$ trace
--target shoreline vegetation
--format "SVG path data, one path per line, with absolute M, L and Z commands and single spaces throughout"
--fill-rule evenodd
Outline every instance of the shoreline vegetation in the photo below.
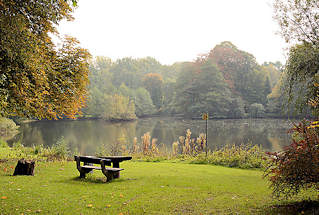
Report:
M 188 163 L 207 164 L 219 165 L 228 167 L 247 168 L 265 168 L 266 164 L 265 150 L 260 146 L 249 143 L 238 145 L 227 145 L 221 148 L 209 149 L 206 155 L 206 134 L 200 133 L 196 138 L 188 128 L 184 136 L 176 137 L 175 141 L 167 145 L 157 142 L 157 139 L 150 136 L 150 132 L 145 133 L 139 140 L 135 137 L 132 143 L 128 144 L 119 142 L 108 147 L 104 144 L 98 147 L 96 155 L 100 156 L 115 155 L 132 155 L 135 160 L 159 162 L 160 161 L 180 161 Z M 42 145 L 34 145 L 30 147 L 24 147 L 20 139 L 13 143 L 11 143 L 9 148 L 5 138 L 1 137 L 0 146 L 1 151 L 0 156 L 3 159 L 15 159 L 23 157 L 28 159 L 51 160 L 73 160 L 73 155 L 78 153 L 76 148 L 72 152 L 67 143 L 62 135 L 51 147 L 46 147 Z M 2 126 L 6 133 L 16 135 L 19 127 L 15 125 L 14 121 L 6 118 L 2 118 Z M 78 120 L 90 120 L 82 118 Z
M 191 138 L 192 131 L 187 128 L 185 135 L 177 138 L 171 145 L 171 150 L 162 144 L 158 144 L 156 138 L 152 138 L 149 131 L 142 136 L 140 141 L 135 137 L 130 145 L 118 143 L 110 148 L 102 144 L 96 151 L 96 156 L 119 155 L 132 155 L 135 160 L 150 161 L 156 162 L 163 161 L 179 161 L 202 164 L 211 164 L 231 167 L 244 168 L 261 168 L 265 167 L 265 152 L 260 146 L 248 144 L 238 146 L 234 145 L 227 145 L 221 148 L 213 150 L 206 150 L 206 134 L 201 133 L 195 138 Z M 73 155 L 78 154 L 77 149 L 71 150 L 68 144 L 62 135 L 51 147 L 46 147 L 42 145 L 35 145 L 31 147 L 24 147 L 20 140 L 13 143 L 11 148 L 4 139 L 0 139 L 0 158 L 8 160 L 22 158 L 40 160 L 73 160 Z M 16 134 L 18 128 L 12 120 L 2 118 L 2 127 L 6 134 Z
M 121 155 L 131 155 L 134 160 L 153 162 L 168 161 L 189 163 L 192 164 L 208 164 L 248 169 L 251 168 L 265 168 L 267 164 L 266 153 L 260 146 L 249 144 L 235 146 L 237 145 L 227 145 L 219 149 L 212 150 L 206 150 L 206 135 L 201 132 L 197 138 L 191 138 L 191 130 L 187 128 L 185 135 L 177 138 L 178 139 L 171 144 L 171 150 L 162 144 L 158 144 L 156 138 L 152 138 L 149 131 L 142 136 L 139 143 L 136 136 L 130 146 L 121 143 L 115 144 L 110 148 L 102 144 L 96 151 L 96 156 Z M 77 155 L 78 153 L 76 149 L 72 152 L 63 136 L 55 142 L 51 147 L 45 147 L 42 145 L 35 145 L 31 147 L 24 147 L 20 141 L 13 143 L 12 147 L 9 147 L 6 141 L 0 140 L 0 157 L 6 160 L 22 158 L 44 161 L 43 160 L 51 161 L 58 160 L 73 160 L 73 155 Z

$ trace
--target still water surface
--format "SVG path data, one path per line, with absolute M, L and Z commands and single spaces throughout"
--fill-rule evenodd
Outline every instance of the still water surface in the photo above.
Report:
M 158 139 L 157 144 L 163 144 L 170 151 L 173 141 L 177 141 L 179 136 L 184 135 L 187 129 L 191 129 L 193 139 L 201 133 L 205 133 L 205 121 L 201 120 L 188 120 L 168 117 L 166 118 L 149 118 L 141 119 L 131 122 L 112 123 L 101 120 L 82 120 L 40 121 L 22 124 L 20 128 L 20 133 L 14 138 L 21 140 L 22 144 L 26 146 L 39 145 L 50 146 L 57 142 L 63 135 L 65 141 L 69 146 L 72 151 L 77 151 L 81 154 L 86 155 L 94 155 L 96 151 L 103 146 L 109 150 L 119 143 L 129 149 L 131 148 L 134 137 L 138 137 L 138 143 L 141 143 L 141 137 L 145 132 L 150 132 L 152 137 Z M 265 150 L 272 151 L 277 151 L 282 149 L 282 147 L 289 144 L 289 135 L 286 131 L 292 126 L 292 122 L 288 120 L 276 119 L 229 119 L 225 120 L 209 120 L 208 125 L 208 144 L 211 149 L 219 148 L 227 144 L 246 144 L 248 143 L 261 145 Z

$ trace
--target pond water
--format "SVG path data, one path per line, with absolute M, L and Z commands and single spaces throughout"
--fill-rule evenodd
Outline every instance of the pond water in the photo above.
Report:
M 86 155 L 92 155 L 102 147 L 111 150 L 119 145 L 124 146 L 129 150 L 132 146 L 134 137 L 138 137 L 138 143 L 141 143 L 141 137 L 145 132 L 150 132 L 152 137 L 158 139 L 157 143 L 169 150 L 171 150 L 173 142 L 178 140 L 179 136 L 185 135 L 186 130 L 191 129 L 193 139 L 201 133 L 205 132 L 205 120 L 190 120 L 167 117 L 163 118 L 145 118 L 130 122 L 113 123 L 101 120 L 72 120 L 50 121 L 37 121 L 20 125 L 20 132 L 11 142 L 19 140 L 26 146 L 40 145 L 51 146 L 56 143 L 62 136 L 72 151 L 77 151 L 81 154 Z M 208 146 L 212 149 L 219 148 L 227 144 L 257 144 L 269 151 L 277 151 L 282 149 L 282 147 L 289 144 L 289 134 L 286 133 L 292 125 L 291 121 L 279 119 L 228 119 L 224 120 L 208 120 Z

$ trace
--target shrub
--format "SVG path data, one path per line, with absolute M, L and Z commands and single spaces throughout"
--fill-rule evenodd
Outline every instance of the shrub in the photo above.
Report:
M 65 141 L 63 136 L 61 136 L 61 138 L 57 140 L 57 142 L 53 145 L 49 151 L 48 159 L 59 160 L 64 160 L 68 158 L 70 154 L 69 148 L 68 147 Z
M 19 128 L 13 120 L 7 118 L 1 117 L 0 118 L 0 129 L 1 131 L 4 130 L 8 132 L 13 131 L 14 131 Z
M 13 144 L 13 148 L 18 149 L 19 149 L 23 148 L 23 144 L 19 141 L 14 143 Z
M 17 126 L 13 120 L 7 118 L 1 117 L 0 118 L 0 135 L 1 137 L 6 139 L 11 138 L 17 134 L 19 126 Z
M 7 142 L 1 139 L 0 140 L 0 148 L 7 148 L 8 146 Z
M 268 177 L 271 183 L 270 187 L 272 188 L 274 197 L 282 197 L 288 198 L 299 193 L 301 190 L 313 187 L 318 189 L 319 175 L 319 131 L 317 126 L 312 124 L 308 121 L 302 121 L 289 131 L 293 133 L 292 144 L 284 148 L 283 152 L 267 153 L 271 158 L 271 163 L 265 171 L 265 177 Z
M 33 146 L 33 153 L 36 155 L 41 154 L 44 150 L 44 148 L 42 144 L 38 145 Z

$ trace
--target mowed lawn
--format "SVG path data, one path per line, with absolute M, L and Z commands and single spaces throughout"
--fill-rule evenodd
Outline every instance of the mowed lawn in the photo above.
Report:
M 271 197 L 271 193 L 266 180 L 262 179 L 262 171 L 235 169 L 216 166 L 163 162 L 155 163 L 126 161 L 120 164 L 125 170 L 121 172 L 121 178 L 105 184 L 105 177 L 100 171 L 96 171 L 85 179 L 78 179 L 79 173 L 76 168 L 75 162 L 38 162 L 35 171 L 35 176 L 11 176 L 13 172 L 15 163 L 0 163 L 0 214 L 263 214 L 272 205 L 277 203 Z

